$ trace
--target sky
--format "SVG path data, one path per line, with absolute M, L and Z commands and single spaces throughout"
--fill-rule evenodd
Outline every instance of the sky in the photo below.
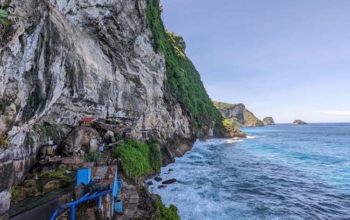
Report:
M 267 116 L 272 116 L 276 123 L 291 123 L 296 119 L 300 119 L 310 123 L 321 122 L 350 122 L 350 0 L 209 0 L 160 0 L 163 7 L 162 19 L 167 29 L 182 36 L 186 43 L 186 54 L 192 61 L 201 75 L 202 80 L 207 91 L 212 100 L 230 103 L 244 103 L 248 109 L 261 119 Z

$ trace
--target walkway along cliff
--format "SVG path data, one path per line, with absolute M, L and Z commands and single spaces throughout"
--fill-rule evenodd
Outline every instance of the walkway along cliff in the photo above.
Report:
M 63 0 L 0 0 L 1 6 L 12 4 L 11 13 L 21 15 L 21 17 L 11 17 L 14 24 L 0 27 L 0 137 L 9 141 L 10 145 L 0 144 L 0 219 L 7 219 L 11 196 L 11 186 L 22 182 L 30 168 L 34 165 L 38 151 L 50 135 L 62 151 L 63 141 L 82 118 L 104 118 L 108 112 L 117 117 L 137 118 L 135 126 L 129 135 L 133 138 L 141 140 L 145 137 L 147 130 L 156 131 L 151 134 L 160 141 L 164 165 L 172 162 L 175 156 L 181 156 L 191 148 L 197 136 L 204 137 L 213 136 L 222 137 L 231 135 L 222 127 L 221 116 L 212 104 L 204 88 L 199 75 L 190 60 L 186 57 L 182 38 L 166 31 L 160 18 L 159 0 L 98 0 L 94 1 L 78 0 L 67 1 Z

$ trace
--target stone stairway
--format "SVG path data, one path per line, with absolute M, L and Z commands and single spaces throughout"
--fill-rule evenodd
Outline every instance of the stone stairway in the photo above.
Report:
M 136 186 L 134 185 L 129 185 L 125 184 L 124 186 L 126 190 L 124 200 L 123 208 L 125 209 L 122 216 L 113 219 L 122 220 L 128 220 L 133 218 L 137 210 L 137 208 L 139 201 L 139 196 L 136 190 Z
M 107 165 L 107 162 L 110 158 L 110 150 L 107 148 L 106 150 L 105 148 L 103 152 L 101 152 L 100 160 L 99 161 L 99 165 L 102 166 Z

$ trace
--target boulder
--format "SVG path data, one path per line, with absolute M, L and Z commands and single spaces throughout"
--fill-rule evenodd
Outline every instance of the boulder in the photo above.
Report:
M 164 185 L 159 185 L 158 188 L 159 189 L 167 187 Z
M 162 182 L 162 184 L 171 184 L 177 181 L 175 178 L 173 178 Z
M 100 139 L 98 138 L 92 138 L 91 140 L 90 138 L 89 147 L 89 152 L 92 152 L 97 150 L 99 146 L 100 142 Z
M 152 181 L 148 181 L 147 184 L 148 185 L 153 185 L 153 182 Z
M 108 130 L 104 136 L 103 137 L 104 141 L 108 143 L 115 143 L 116 141 L 114 134 L 112 131 Z
M 72 153 L 79 152 L 81 149 L 85 152 L 90 152 L 96 150 L 98 146 L 99 140 L 101 138 L 99 133 L 94 129 L 90 127 L 86 127 L 82 126 L 83 127 L 77 127 L 72 131 L 64 142 L 62 152 L 67 155 L 70 156 L 74 154 Z
M 156 179 L 154 180 L 158 182 L 162 181 L 162 178 L 158 176 L 153 179 Z

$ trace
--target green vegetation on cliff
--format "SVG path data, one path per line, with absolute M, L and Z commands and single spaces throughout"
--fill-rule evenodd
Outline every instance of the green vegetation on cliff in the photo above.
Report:
M 11 14 L 10 11 L 11 7 L 10 5 L 4 6 L 0 5 L 0 24 L 7 26 L 8 25 L 12 25 L 13 23 L 9 18 L 12 16 L 19 16 L 17 15 Z
M 162 164 L 161 160 L 162 160 L 160 151 L 158 143 L 156 140 L 151 140 L 148 145 L 135 140 L 129 140 L 131 139 L 125 141 L 125 143 L 115 148 L 113 148 L 112 153 L 114 157 L 121 158 L 121 162 L 123 169 L 127 175 L 141 176 L 150 173 L 151 170 L 159 171 Z
M 175 205 L 171 204 L 168 209 L 162 202 L 161 197 L 162 196 L 157 195 L 159 202 L 157 202 L 158 209 L 157 214 L 157 220 L 180 220 L 180 218 L 177 211 L 177 207 Z
M 64 133 L 61 128 L 60 125 L 52 124 L 50 125 L 48 125 L 40 126 L 41 135 L 42 139 L 46 139 L 49 138 L 56 144 L 60 144 L 64 135 Z
M 227 119 L 223 119 L 223 124 L 226 130 L 226 131 L 231 132 L 237 131 L 236 130 L 236 129 L 231 121 Z
M 179 102 L 184 103 L 190 113 L 194 126 L 200 129 L 203 119 L 208 117 L 214 119 L 218 124 L 222 124 L 222 117 L 219 111 L 213 105 L 204 87 L 198 72 L 190 60 L 185 56 L 183 49 L 183 45 L 179 45 L 179 37 L 174 34 L 167 31 L 164 27 L 161 17 L 161 11 L 159 7 L 159 0 L 147 0 L 147 17 L 153 34 L 155 46 L 157 50 L 165 55 L 167 74 L 167 81 L 174 95 Z
M 10 146 L 10 140 L 9 142 L 6 135 L 0 135 L 0 149 L 2 148 L 6 148 Z
M 96 151 L 90 152 L 84 154 L 84 162 L 99 162 L 99 161 L 101 157 L 101 153 L 97 150 Z

